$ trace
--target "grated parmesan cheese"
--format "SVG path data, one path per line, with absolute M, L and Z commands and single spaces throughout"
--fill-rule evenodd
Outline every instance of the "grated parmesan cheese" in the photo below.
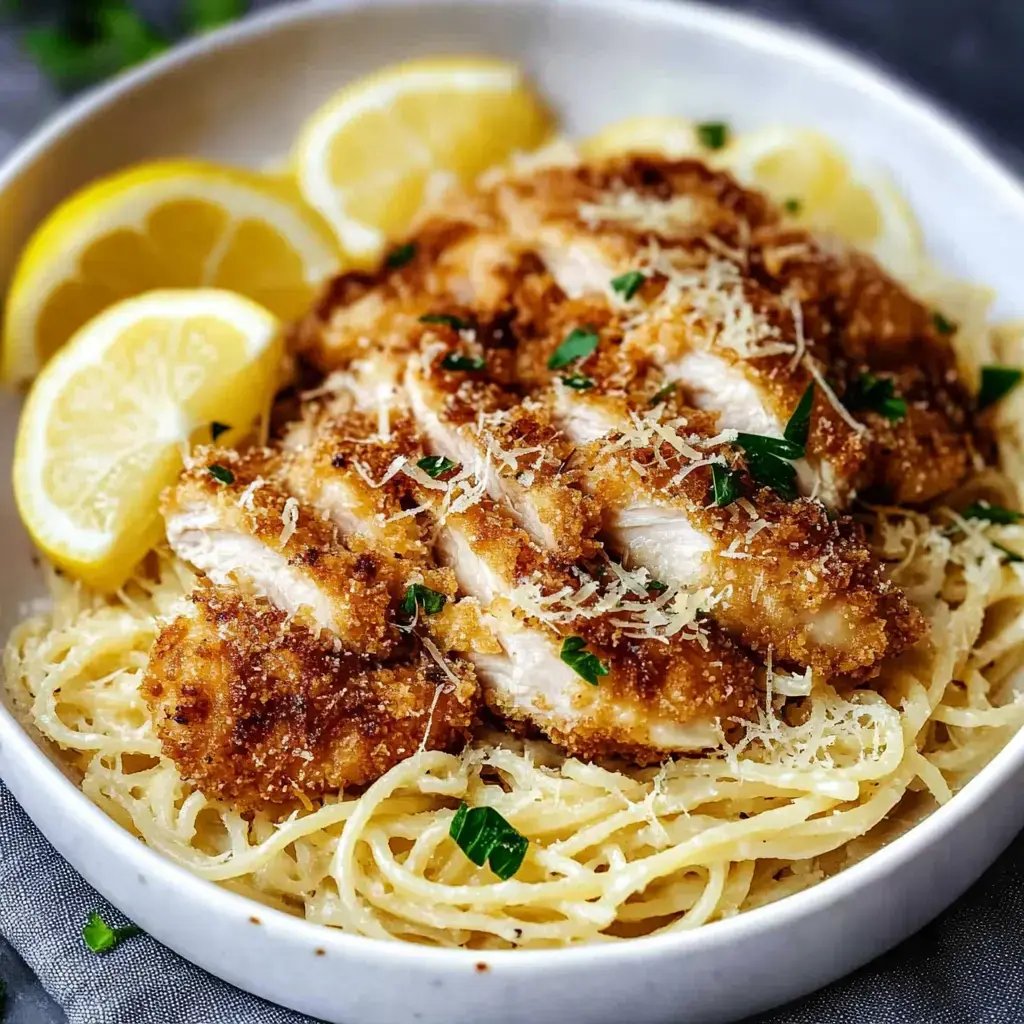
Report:
M 282 512 L 281 519 L 283 525 L 279 540 L 281 546 L 287 545 L 297 528 L 299 517 L 299 504 L 297 499 L 293 497 L 289 497 L 286 501 Z

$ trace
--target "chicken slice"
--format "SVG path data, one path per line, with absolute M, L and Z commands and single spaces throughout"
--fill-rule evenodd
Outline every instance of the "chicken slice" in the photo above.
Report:
M 422 564 L 430 552 L 419 519 L 408 512 L 415 507 L 410 478 L 401 469 L 418 463 L 424 454 L 409 420 L 389 413 L 387 435 L 378 434 L 379 419 L 354 409 L 339 413 L 337 406 L 323 411 L 310 404 L 303 420 L 294 425 L 285 436 L 279 473 L 286 486 L 300 501 L 325 513 L 344 536 L 348 547 L 368 548 L 383 554 Z
M 597 604 L 610 596 L 593 577 L 561 571 L 502 510 L 486 499 L 464 513 L 450 516 L 438 532 L 438 557 L 453 569 L 462 589 L 490 609 L 490 625 L 501 646 L 501 653 L 470 655 L 490 707 L 511 722 L 538 729 L 572 754 L 585 757 L 624 756 L 642 764 L 656 761 L 669 754 L 717 746 L 721 737 L 718 725 L 750 712 L 758 696 L 754 684 L 759 672 L 751 660 L 712 625 L 692 619 L 669 636 L 672 593 L 656 598 L 640 585 L 613 595 L 610 608 Z M 563 657 L 566 638 L 573 638 L 608 671 L 591 685 Z M 662 638 L 653 639 L 651 622 L 661 625 Z
M 847 516 L 831 521 L 821 503 L 807 499 L 786 502 L 750 478 L 739 455 L 714 430 L 713 418 L 698 412 L 664 421 L 653 411 L 607 437 L 581 446 L 570 466 L 571 478 L 596 498 L 604 511 L 603 537 L 628 567 L 642 566 L 661 582 L 691 588 L 710 587 L 719 597 L 711 614 L 726 631 L 764 656 L 830 676 L 838 673 L 859 678 L 877 675 L 883 661 L 917 642 L 926 631 L 923 617 L 887 577 L 869 549 L 860 527 Z M 725 507 L 716 506 L 712 473 L 716 465 L 738 488 L 736 497 Z
M 411 360 L 405 376 L 405 387 L 414 417 L 432 450 L 476 471 L 491 498 L 507 502 L 528 532 L 540 545 L 567 563 L 593 555 L 597 548 L 592 539 L 599 521 L 599 510 L 584 494 L 562 481 L 560 469 L 573 450 L 550 421 L 542 405 L 524 399 L 511 387 L 502 387 L 502 373 L 497 364 L 503 354 L 508 364 L 510 345 L 481 347 L 478 359 L 486 361 L 486 380 L 480 367 L 476 370 L 449 369 L 450 357 L 460 349 L 449 328 L 449 338 L 426 346 L 421 358 Z
M 330 281 L 312 312 L 302 321 L 292 336 L 292 348 L 307 362 L 328 373 L 383 349 L 405 350 L 421 317 L 436 311 L 437 304 L 464 305 L 495 311 L 505 302 L 519 252 L 502 227 L 499 231 L 488 209 L 489 197 L 479 195 L 466 197 L 443 217 L 430 218 L 374 271 L 349 271 Z
M 177 485 L 165 492 L 162 509 L 169 543 L 177 555 L 205 573 L 215 584 L 244 583 L 289 615 L 307 615 L 316 627 L 332 631 L 349 650 L 382 656 L 394 651 L 401 639 L 392 614 L 405 582 L 393 574 L 391 563 L 369 551 L 354 554 L 339 543 L 333 526 L 278 486 L 274 479 L 280 463 L 276 453 L 258 451 L 243 453 L 202 447 L 195 452 Z
M 450 659 L 443 670 L 429 655 L 414 648 L 389 665 L 340 650 L 333 639 L 308 628 L 262 600 L 245 597 L 236 589 L 206 585 L 201 585 L 191 597 L 195 608 L 165 626 L 157 639 L 141 686 L 164 750 L 185 778 L 209 797 L 227 800 L 244 811 L 268 805 L 288 805 L 342 789 L 368 784 L 419 749 L 456 749 L 465 741 L 475 716 L 478 692 L 473 670 L 465 661 Z
M 621 342 L 661 364 L 666 378 L 686 388 L 690 405 L 720 413 L 722 426 L 778 438 L 812 381 L 817 385 L 814 422 L 807 444 L 807 462 L 798 467 L 802 488 L 842 507 L 859 488 L 897 502 L 924 502 L 958 484 L 971 466 L 974 450 L 967 399 L 957 375 L 952 349 L 930 313 L 868 258 L 783 225 L 766 199 L 696 161 L 633 157 L 600 165 L 554 168 L 507 179 L 496 186 L 495 202 L 519 243 L 534 246 L 568 298 L 601 297 L 623 312 Z M 906 404 L 906 414 L 889 419 L 876 402 L 864 401 L 865 382 L 880 376 Z M 610 282 L 634 270 L 644 282 L 627 302 Z

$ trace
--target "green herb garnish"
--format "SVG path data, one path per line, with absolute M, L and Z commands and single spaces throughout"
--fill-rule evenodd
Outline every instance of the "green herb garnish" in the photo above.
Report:
M 191 30 L 198 32 L 210 31 L 237 20 L 245 13 L 248 6 L 247 0 L 186 0 L 186 15 L 187 23 Z
M 528 839 L 520 833 L 497 811 L 490 807 L 470 808 L 462 801 L 450 825 L 449 834 L 466 856 L 478 867 L 488 863 L 491 870 L 502 880 L 510 879 L 519 869 L 525 857 L 529 843 Z
M 229 425 L 215 421 L 211 423 L 211 438 L 214 443 L 225 433 L 231 429 L 230 425 Z
M 166 49 L 168 44 L 125 0 L 92 0 L 92 2 L 69 5 L 70 12 L 61 25 L 32 29 L 24 34 L 24 46 L 44 73 L 65 87 L 74 87 L 95 82 L 147 60 Z
M 648 401 L 648 406 L 654 406 L 668 397 L 676 390 L 677 384 L 674 380 L 665 385 L 654 394 Z
M 1021 383 L 1022 372 L 1019 368 L 994 365 L 982 366 L 980 388 L 977 401 L 978 409 L 983 410 L 1001 399 Z
M 594 387 L 594 381 L 589 377 L 582 374 L 574 373 L 561 378 L 563 384 L 568 387 L 577 390 L 586 390 Z
M 438 324 L 448 326 L 454 330 L 459 331 L 469 329 L 470 325 L 465 321 L 456 316 L 445 314 L 427 314 L 418 318 L 420 322 L 426 324 Z
M 220 464 L 216 463 L 208 466 L 208 472 L 214 480 L 223 485 L 229 485 L 234 483 L 235 479 L 234 473 L 230 469 Z
M 589 356 L 597 347 L 599 343 L 599 337 L 595 332 L 580 328 L 574 328 L 567 336 L 548 360 L 548 368 L 554 370 L 564 368 L 576 360 Z
M 93 953 L 102 954 L 111 951 L 127 939 L 142 934 L 142 930 L 134 924 L 122 927 L 110 927 L 97 912 L 93 911 L 89 915 L 88 919 L 82 930 L 82 935 L 87 946 Z
M 631 300 L 640 288 L 646 279 L 642 272 L 635 270 L 625 273 L 612 279 L 610 283 L 613 290 L 620 295 L 626 301 Z
M 416 245 L 410 242 L 399 246 L 390 251 L 385 260 L 385 266 L 389 269 L 397 269 L 402 267 L 409 263 L 416 255 Z
M 447 596 L 429 588 L 422 584 L 414 583 L 408 587 L 399 605 L 399 613 L 406 619 L 410 620 L 416 617 L 417 611 L 417 604 L 428 616 L 441 612 L 447 601 Z
M 724 507 L 729 505 L 740 497 L 742 493 L 740 485 L 740 474 L 715 462 L 712 466 L 712 478 L 714 502 L 716 506 Z
M 1008 509 L 1004 507 L 985 503 L 973 503 L 960 513 L 964 518 L 981 520 L 1000 525 L 1009 525 L 1024 521 L 1024 513 Z
M 809 434 L 811 412 L 813 405 L 816 384 L 812 381 L 807 387 L 786 426 L 784 432 L 784 438 L 803 448 L 806 446 Z
M 784 200 L 783 205 L 784 210 L 791 215 L 795 215 L 799 214 L 802 208 L 802 204 L 801 200 L 795 197 L 791 197 Z
M 902 420 L 907 416 L 907 404 L 905 399 L 896 395 L 894 381 L 889 378 L 880 378 L 869 372 L 863 372 L 847 392 L 846 403 L 851 410 L 867 409 L 878 413 L 893 423 Z
M 785 460 L 791 460 L 803 458 L 805 454 L 804 445 L 785 438 L 781 438 L 738 432 L 736 442 L 750 455 L 766 455 Z
M 771 488 L 782 500 L 795 501 L 798 496 L 796 480 L 796 471 L 791 462 L 769 454 L 747 454 L 747 467 L 751 475 L 759 485 Z
M 804 457 L 805 447 L 790 440 L 740 432 L 736 441 L 745 452 L 748 471 L 758 484 L 770 488 L 784 500 L 792 501 L 797 499 L 796 472 L 790 461 Z
M 932 321 L 935 328 L 940 334 L 947 335 L 953 334 L 957 329 L 957 325 L 948 319 L 938 310 L 932 311 Z
M 659 593 L 657 594 L 663 593 L 668 590 L 668 585 L 658 580 L 652 580 L 647 583 L 646 588 L 649 592 Z
M 446 473 L 457 465 L 454 461 L 446 457 L 438 456 L 428 456 L 421 459 L 417 462 L 417 466 L 430 476 L 431 478 L 436 479 Z
M 725 146 L 729 138 L 729 126 L 724 122 L 704 122 L 696 125 L 696 133 L 701 144 L 706 148 L 713 150 L 719 150 Z
M 1024 557 L 1023 557 L 1010 549 L 998 543 L 990 541 L 991 544 L 1004 555 L 1004 563 L 1019 563 L 1024 562 Z
M 568 665 L 587 682 L 594 686 L 598 685 L 598 678 L 609 674 L 609 668 L 600 661 L 596 655 L 586 650 L 586 642 L 582 637 L 575 636 L 564 639 L 560 654 L 561 660 Z
M 478 371 L 484 368 L 486 364 L 486 359 L 482 357 L 476 357 L 460 355 L 455 353 L 448 353 L 442 360 L 441 365 L 443 369 L 453 371 Z

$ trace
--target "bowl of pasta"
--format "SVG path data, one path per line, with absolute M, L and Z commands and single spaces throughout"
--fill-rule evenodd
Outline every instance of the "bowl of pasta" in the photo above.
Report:
M 86 96 L 45 126 L 0 168 L 4 282 L 2 448 L 9 473 L 0 775 L 56 849 L 133 921 L 184 956 L 244 989 L 325 1020 L 727 1022 L 813 990 L 892 947 L 963 893 L 1024 824 L 1021 673 L 1024 657 L 1024 303 L 1015 277 L 1024 257 L 1024 190 L 948 116 L 877 71 L 802 34 L 689 2 L 378 0 L 289 4 L 182 48 Z

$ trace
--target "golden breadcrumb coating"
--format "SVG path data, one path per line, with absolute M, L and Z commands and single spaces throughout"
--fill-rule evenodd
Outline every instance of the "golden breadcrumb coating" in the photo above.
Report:
M 465 741 L 475 716 L 477 689 L 473 668 L 463 661 L 448 659 L 446 672 L 423 651 L 411 648 L 399 659 L 387 664 L 339 649 L 332 638 L 298 623 L 264 601 L 247 598 L 233 588 L 200 586 L 193 596 L 194 613 L 181 616 L 163 628 L 155 644 L 142 686 L 166 755 L 174 760 L 183 776 L 208 796 L 227 800 L 241 809 L 255 809 L 268 804 L 290 805 L 345 788 L 365 785 L 419 749 L 455 750 Z

